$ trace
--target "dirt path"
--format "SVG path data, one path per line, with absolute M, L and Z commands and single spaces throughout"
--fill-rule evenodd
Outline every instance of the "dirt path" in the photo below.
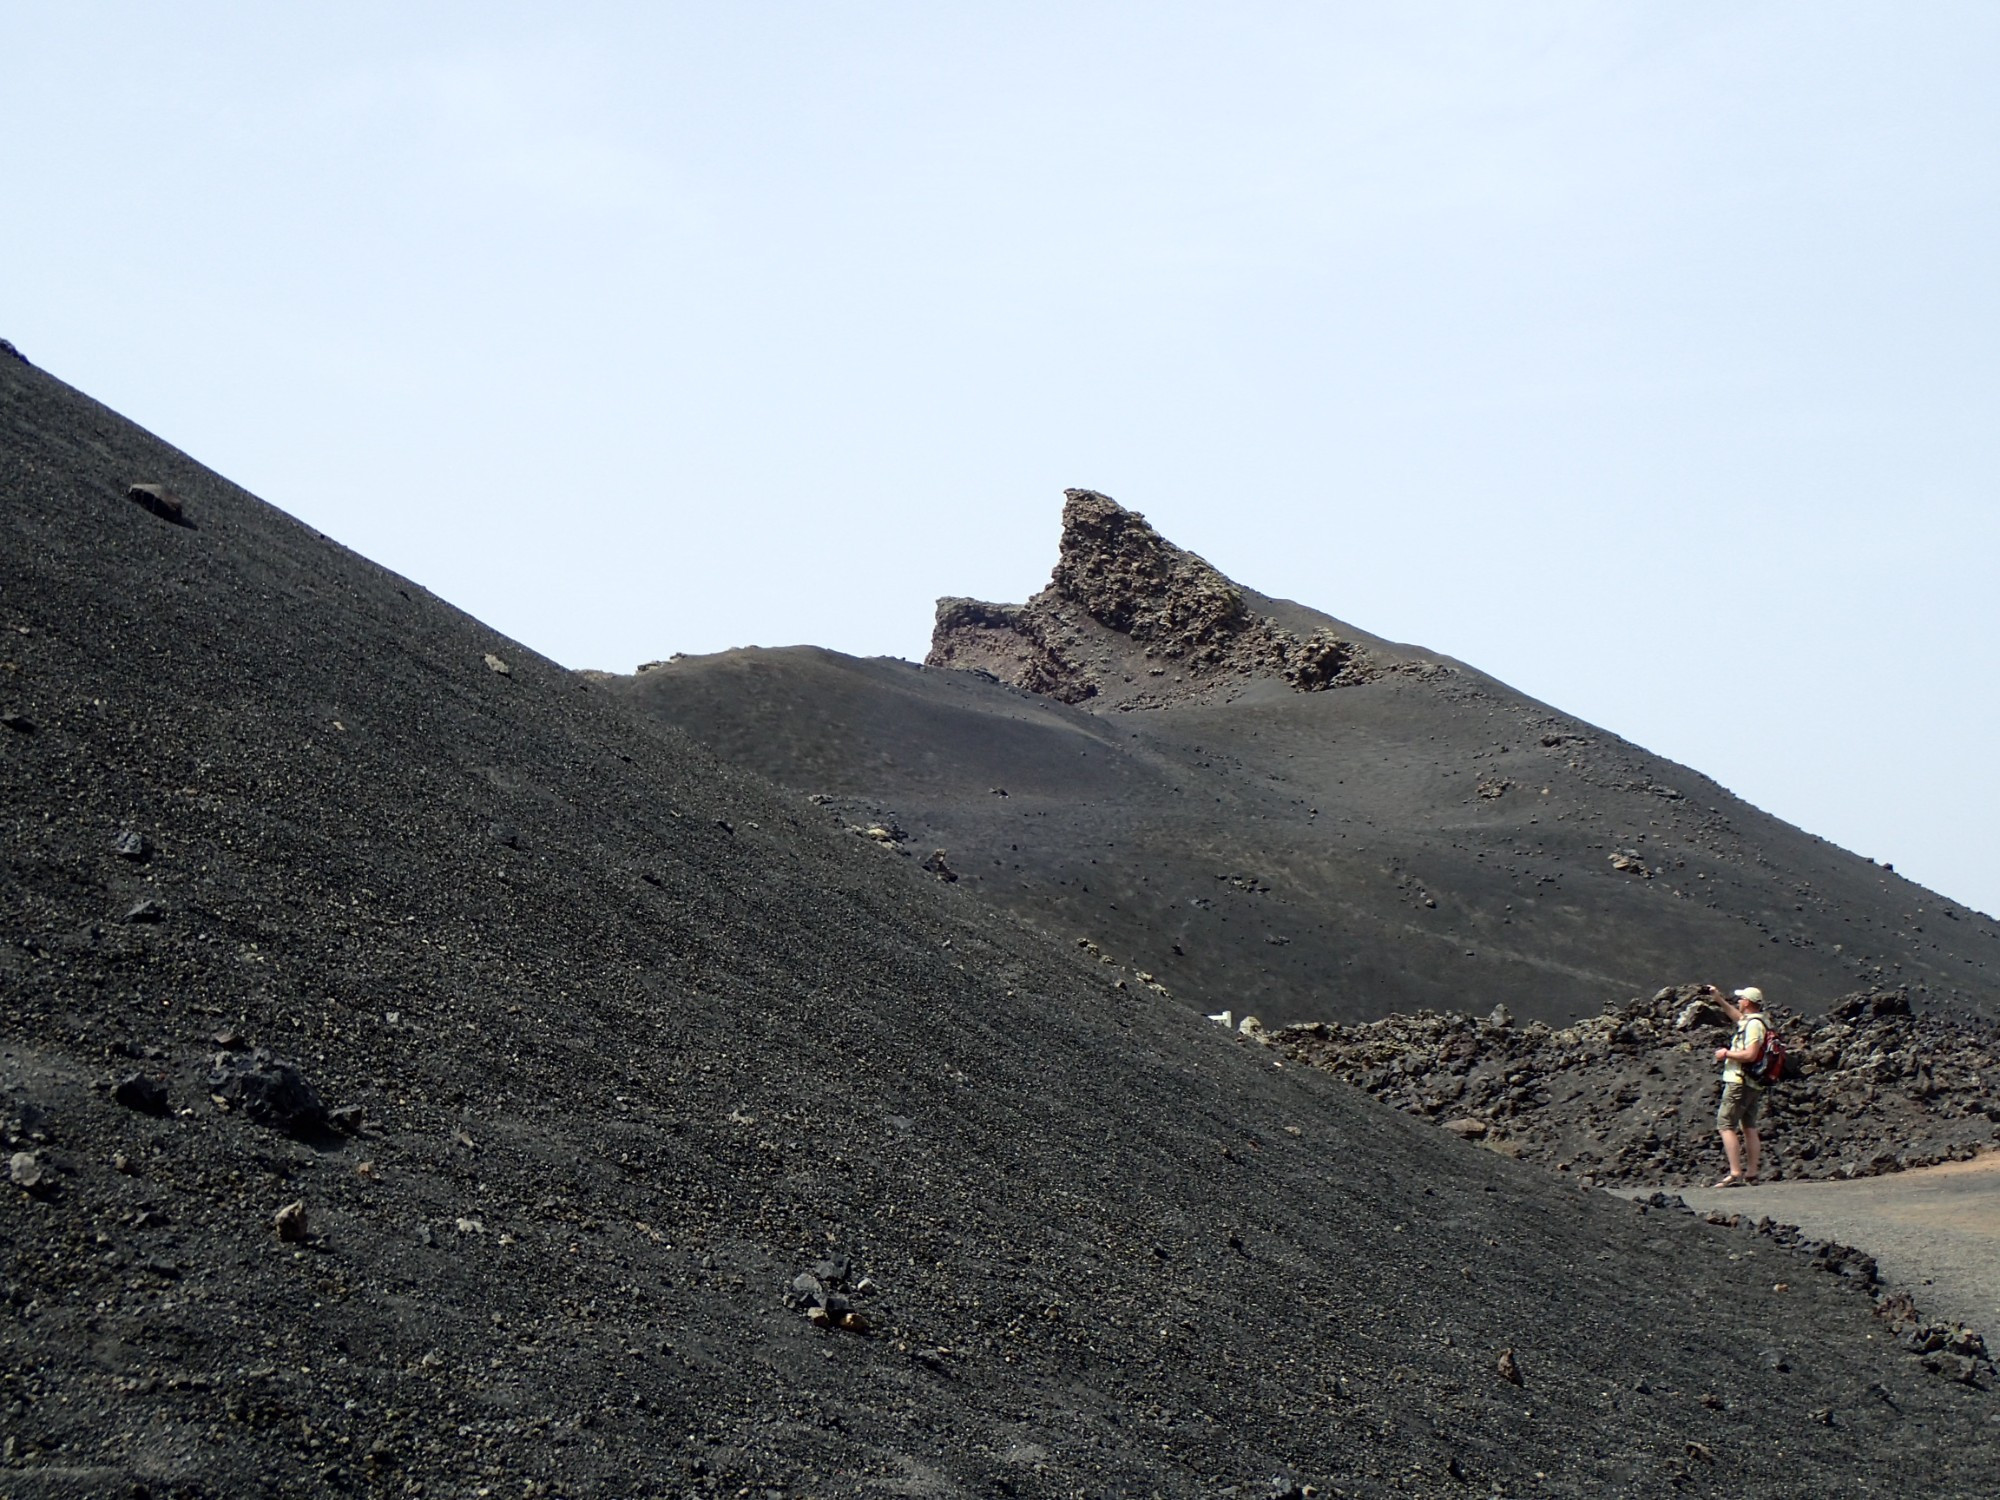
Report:
M 2000 1153 L 1987 1153 L 1971 1161 L 1847 1182 L 1795 1182 L 1736 1189 L 1680 1189 L 1680 1196 L 1700 1213 L 1713 1209 L 1748 1213 L 1798 1225 L 1809 1234 L 1854 1245 L 1876 1256 L 1884 1281 L 1910 1290 L 1926 1316 L 1949 1317 L 1992 1335 L 2000 1332 Z

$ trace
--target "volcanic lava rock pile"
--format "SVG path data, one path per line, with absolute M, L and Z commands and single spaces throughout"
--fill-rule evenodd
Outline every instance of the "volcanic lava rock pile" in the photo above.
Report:
M 1500 1007 L 1487 1017 L 1434 1013 L 1392 1016 L 1351 1026 L 1310 1022 L 1269 1033 L 1263 1038 L 1294 1059 L 1332 1074 L 1464 1138 L 1596 1185 L 1692 1184 L 1713 1176 L 1720 1161 L 1713 1120 L 1718 1070 L 1712 1051 L 1729 1040 L 1732 1023 L 1693 986 L 1668 988 L 1566 1027 L 1517 1023 Z M 1814 1021 L 1773 1006 L 1773 1020 L 1788 1043 L 1792 1076 L 1770 1091 L 1762 1132 L 1766 1179 L 1849 1178 L 1967 1158 L 2000 1140 L 2000 1027 L 1912 1013 L 1908 995 L 1898 991 L 1848 995 Z

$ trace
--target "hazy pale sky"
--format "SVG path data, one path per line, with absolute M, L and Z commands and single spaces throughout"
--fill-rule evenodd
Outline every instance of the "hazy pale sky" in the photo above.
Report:
M 2000 620 L 1994 492 L 2000 465 L 2000 5 L 1890 3 L 858 4 L 0 4 L 0 331 L 34 360 L 296 515 L 568 665 L 607 667 L 754 642 L 921 657 L 938 594 L 1022 599 L 1047 578 L 1064 485 L 1102 488 L 1248 585 L 1452 655 L 1714 777 L 1767 809 L 1989 912 L 2000 911 Z

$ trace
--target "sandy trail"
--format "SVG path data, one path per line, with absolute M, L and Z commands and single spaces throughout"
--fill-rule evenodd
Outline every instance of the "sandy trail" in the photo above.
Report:
M 1716 1209 L 1762 1216 L 1797 1225 L 1811 1235 L 1851 1244 L 1876 1256 L 1884 1281 L 1911 1291 L 1924 1315 L 1949 1317 L 1992 1335 L 2000 1332 L 2000 1151 L 1964 1162 L 1846 1182 L 1787 1182 L 1736 1189 L 1693 1188 L 1674 1190 L 1698 1212 Z

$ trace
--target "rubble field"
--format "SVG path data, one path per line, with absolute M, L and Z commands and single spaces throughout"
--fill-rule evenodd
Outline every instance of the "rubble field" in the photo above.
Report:
M 1631 1000 L 1573 1025 L 1517 1024 L 1503 1006 L 1484 1016 L 1431 1012 L 1393 1015 L 1355 1025 L 1315 1022 L 1266 1031 L 1246 1020 L 1251 1033 L 1289 1056 L 1492 1150 L 1603 1186 L 1688 1185 L 1713 1177 L 1723 1164 L 1714 1120 L 1720 1077 L 1712 1052 L 1729 1041 L 1733 1022 L 1693 984 Z M 1853 1178 L 1965 1159 L 2000 1143 L 2000 1026 L 1917 1012 L 1904 991 L 1878 990 L 1849 994 L 1813 1018 L 1774 1005 L 1768 1014 L 1789 1049 L 1787 1076 L 1768 1091 L 1762 1123 L 1763 1180 Z

